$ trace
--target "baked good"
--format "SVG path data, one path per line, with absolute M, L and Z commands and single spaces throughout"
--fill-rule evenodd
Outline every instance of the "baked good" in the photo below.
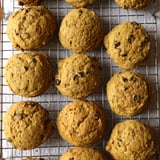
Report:
M 22 150 L 29 150 L 37 147 L 41 144 L 47 141 L 47 140 L 52 134 L 53 128 L 49 114 L 41 105 L 36 102 L 30 101 L 26 101 L 22 102 L 19 102 L 12 104 L 10 108 L 7 111 L 4 116 L 3 122 L 4 124 L 4 131 L 6 139 L 12 144 L 14 148 Z
M 81 100 L 77 100 L 70 103 L 63 108 L 58 115 L 56 122 L 59 133 L 62 138 L 69 143 L 75 146 L 80 146 L 82 147 L 89 146 L 95 143 L 99 140 L 101 139 L 104 134 L 106 127 L 106 116 L 103 108 L 96 104 L 97 103 L 86 101 Z
M 18 0 L 18 4 L 20 5 L 31 6 L 39 5 L 42 0 Z
M 116 26 L 105 36 L 104 41 L 105 48 L 107 49 L 107 52 L 109 56 L 120 68 L 128 70 L 129 69 L 133 69 L 136 65 L 144 60 L 148 55 L 150 51 L 151 46 L 151 42 L 148 34 L 145 30 L 142 25 L 135 22 L 124 22 Z
M 156 139 L 154 131 L 148 126 L 136 120 L 126 120 L 117 124 L 116 124 L 112 131 L 111 135 L 108 142 L 106 146 L 106 150 L 112 155 L 115 160 L 147 160 L 149 159 L 155 154 L 156 150 Z
M 129 9 L 138 10 L 143 8 L 147 6 L 151 1 L 152 0 L 115 0 L 116 3 L 121 7 L 125 9 Z
M 53 37 L 53 36 L 56 26 L 55 18 L 49 10 L 43 6 L 27 6 L 29 7 L 22 8 L 15 12 L 9 17 L 7 25 L 7 31 L 8 36 L 11 41 L 13 48 L 17 49 L 18 50 L 32 50 L 37 49 L 46 45 Z
M 107 160 L 106 156 L 100 151 L 98 149 L 90 148 L 83 148 L 80 147 L 76 148 L 68 149 L 60 158 L 60 160 Z
M 9 87 L 15 94 L 26 97 L 33 97 L 41 94 L 46 91 L 49 87 L 51 83 L 53 76 L 52 69 L 52 65 L 46 53 L 40 52 L 21 52 L 23 53 L 16 54 L 11 57 L 7 62 L 4 72 L 5 79 Z
M 106 88 L 107 95 L 108 101 L 113 112 L 114 112 L 119 115 L 124 116 L 132 116 L 136 115 L 142 111 L 145 107 L 147 103 L 150 96 L 149 95 L 149 89 L 148 84 L 145 78 L 139 73 L 133 72 L 127 72 L 129 71 L 121 73 L 116 73 L 108 82 Z
M 73 6 L 77 8 L 85 7 L 94 3 L 96 1 L 94 0 L 66 0 L 66 2 Z
M 95 12 L 88 9 L 82 8 L 78 8 L 80 9 L 75 9 L 69 12 L 63 19 L 60 25 L 59 32 L 59 39 L 63 47 L 67 48 L 68 49 L 77 53 L 84 53 L 88 51 L 92 51 L 98 47 L 99 46 L 102 39 L 103 33 L 102 24 L 99 17 L 97 16 Z
M 97 59 L 97 58 L 85 55 L 86 54 L 74 54 L 70 56 L 60 60 L 59 62 L 58 60 L 58 69 L 57 73 L 55 77 L 55 85 L 56 87 L 62 95 L 72 98 L 84 98 L 88 96 L 97 90 L 100 84 L 101 79 L 100 76 L 100 64 Z

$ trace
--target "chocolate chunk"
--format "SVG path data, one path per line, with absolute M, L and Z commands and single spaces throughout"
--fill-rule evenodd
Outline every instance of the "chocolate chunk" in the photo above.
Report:
M 61 80 L 56 79 L 55 81 L 56 85 L 60 85 L 61 81 Z
M 120 42 L 118 41 L 114 41 L 114 47 L 116 48 L 120 46 Z
M 131 82 L 135 83 L 136 82 L 136 78 L 132 76 L 130 79 Z
M 25 71 L 28 71 L 29 66 L 28 68 L 28 66 L 24 66 Z
M 128 80 L 128 79 L 124 77 L 122 78 L 123 82 L 127 82 Z

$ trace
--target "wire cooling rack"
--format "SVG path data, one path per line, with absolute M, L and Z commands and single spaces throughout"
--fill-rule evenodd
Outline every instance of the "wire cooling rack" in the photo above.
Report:
M 53 84 L 51 85 L 50 89 L 40 96 L 32 98 L 25 98 L 13 94 L 8 87 L 4 79 L 3 73 L 6 62 L 10 57 L 19 52 L 12 48 L 11 44 L 6 34 L 6 28 L 8 16 L 13 12 L 20 8 L 16 0 L 0 0 L 3 7 L 4 14 L 1 27 L 1 38 L 0 45 L 1 49 L 0 58 L 0 77 L 1 75 L 0 84 L 0 119 L 1 117 L 0 126 L 1 136 L 0 138 L 1 142 L 0 146 L 3 159 L 10 160 L 20 160 L 25 157 L 39 157 L 44 158 L 47 160 L 58 160 L 60 155 L 72 146 L 62 140 L 59 136 L 56 129 L 55 122 L 58 112 L 67 104 L 73 100 L 65 97 L 64 97 L 58 93 Z M 108 140 L 111 130 L 116 123 L 129 118 L 133 119 L 137 119 L 153 127 L 157 134 L 157 140 L 160 144 L 160 119 L 159 98 L 159 86 L 160 88 L 159 79 L 160 75 L 159 64 L 159 48 L 160 30 L 157 25 L 160 25 L 158 18 L 154 16 L 159 3 L 157 0 L 153 0 L 147 8 L 139 11 L 125 10 L 118 7 L 113 0 L 97 0 L 97 3 L 87 8 L 94 10 L 100 17 L 103 23 L 105 35 L 116 25 L 125 21 L 135 21 L 142 24 L 148 32 L 152 41 L 152 48 L 151 53 L 147 60 L 136 68 L 134 70 L 146 76 L 153 91 L 153 96 L 151 102 L 146 110 L 137 116 L 131 117 L 121 117 L 116 115 L 111 111 L 107 101 L 105 90 L 106 83 L 113 74 L 121 71 L 107 55 L 104 48 L 103 44 L 95 51 L 87 54 L 98 57 L 102 67 L 102 84 L 98 91 L 87 98 L 89 100 L 97 102 L 107 110 L 108 128 L 104 137 L 99 143 L 94 146 L 102 150 L 107 155 L 109 160 L 112 160 L 111 156 L 105 152 L 104 148 L 107 140 Z M 2 123 L 4 114 L 11 104 L 20 101 L 24 101 L 26 100 L 31 100 L 39 102 L 42 106 L 48 110 L 52 118 L 54 129 L 54 133 L 50 139 L 44 144 L 32 150 L 22 151 L 14 149 L 9 142 L 6 141 Z M 57 38 L 58 28 L 63 17 L 73 8 L 63 0 L 45 0 L 43 3 L 54 15 L 57 20 L 57 31 L 53 41 L 45 47 L 40 49 L 48 54 L 54 66 L 54 75 L 56 71 L 56 62 L 60 59 L 72 54 L 72 53 L 61 46 Z M 153 160 L 160 160 L 159 152 L 158 152 Z M 160 152 L 160 145 L 157 146 Z

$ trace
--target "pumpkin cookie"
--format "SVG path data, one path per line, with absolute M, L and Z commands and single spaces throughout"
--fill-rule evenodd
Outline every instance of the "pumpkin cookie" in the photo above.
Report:
M 43 0 L 18 0 L 18 4 L 20 5 L 33 6 L 40 4 L 40 2 Z
M 116 124 L 112 131 L 111 135 L 108 142 L 106 146 L 106 150 L 112 155 L 115 160 L 147 160 L 149 159 L 155 154 L 156 150 L 156 140 L 154 131 L 148 126 L 138 121 L 134 120 L 126 120 L 126 121 Z
M 106 88 L 107 95 L 108 101 L 113 112 L 114 112 L 119 115 L 124 116 L 132 116 L 137 114 L 141 112 L 145 107 L 148 101 L 149 97 L 149 93 L 148 84 L 141 74 L 133 72 L 125 72 L 123 73 L 118 73 L 113 76 L 108 82 Z
M 74 54 L 72 55 L 59 61 L 58 64 L 58 72 L 55 78 L 55 85 L 62 95 L 72 98 L 84 98 L 88 96 L 97 90 L 100 84 L 101 79 L 100 76 L 100 64 L 96 58 L 94 57 L 88 56 L 84 54 Z
M 68 49 L 77 53 L 84 53 L 88 51 L 92 51 L 98 47 L 99 46 L 102 39 L 103 33 L 102 24 L 99 18 L 96 14 L 96 13 L 88 9 L 82 8 L 78 9 L 75 9 L 69 12 L 63 19 L 60 26 L 59 33 L 59 39 L 63 47 L 67 48 Z
M 69 143 L 75 146 L 80 146 L 82 147 L 89 146 L 95 143 L 102 138 L 103 135 L 106 128 L 106 116 L 103 108 L 96 104 L 97 103 L 86 101 L 78 100 L 70 103 L 62 109 L 58 116 L 56 121 L 58 130 L 61 137 Z
M 94 3 L 96 1 L 94 0 L 66 0 L 66 2 L 77 8 L 85 7 Z
M 115 0 L 116 3 L 121 7 L 125 9 L 129 9 L 138 10 L 143 8 L 147 6 L 151 1 L 152 0 Z
M 4 132 L 7 140 L 12 144 L 14 148 L 22 150 L 29 150 L 37 147 L 41 144 L 45 142 L 51 136 L 53 129 L 51 121 L 49 114 L 41 105 L 36 102 L 29 101 L 25 101 L 23 102 L 18 102 L 13 104 L 7 111 L 4 116 L 3 122 L 4 124 Z
M 37 49 L 46 45 L 53 37 L 56 25 L 55 19 L 51 12 L 49 10 L 42 6 L 31 6 L 29 7 L 23 8 L 17 11 L 10 16 L 8 21 L 7 28 L 7 32 L 8 36 L 12 43 L 12 45 L 15 49 L 20 50 L 30 50 Z
M 63 154 L 60 158 L 60 160 L 107 160 L 107 158 L 102 152 L 97 149 L 89 148 L 79 148 L 81 147 L 77 148 L 68 149 L 68 151 Z
M 5 74 L 4 72 L 5 79 L 9 87 L 15 94 L 26 97 L 33 97 L 41 94 L 46 91 L 49 87 L 51 83 L 53 75 L 52 70 L 52 65 L 48 58 L 47 54 L 46 54 L 42 52 L 21 52 L 23 53 L 13 55 L 8 61 L 5 67 Z
M 116 26 L 105 36 L 104 41 L 105 48 L 107 49 L 107 52 L 110 57 L 120 68 L 128 70 L 129 69 L 133 69 L 136 65 L 144 60 L 148 55 L 150 51 L 151 46 L 151 42 L 148 34 L 143 27 L 143 26 L 135 22 L 125 22 Z

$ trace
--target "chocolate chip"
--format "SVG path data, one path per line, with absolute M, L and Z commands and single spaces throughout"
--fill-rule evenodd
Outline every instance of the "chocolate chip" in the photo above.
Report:
M 100 113 L 97 111 L 96 111 L 93 116 L 94 119 L 97 120 L 100 118 Z
M 35 63 L 38 61 L 34 58 L 32 58 L 32 62 Z
M 120 46 L 120 42 L 118 41 L 114 41 L 114 47 L 116 48 Z
M 74 157 L 70 157 L 72 158 L 69 158 L 69 160 L 74 160 Z
M 136 78 L 132 76 L 130 79 L 131 82 L 135 83 L 136 82 Z
M 24 5 L 24 3 L 20 1 L 19 0 L 19 5 Z
M 75 80 L 79 78 L 84 77 L 84 75 L 85 75 L 83 71 L 78 72 L 76 75 L 75 75 L 73 79 Z
M 135 39 L 136 38 L 132 35 L 129 35 L 128 39 L 128 43 L 132 44 Z
M 26 13 L 30 12 L 30 8 L 27 8 L 26 11 Z
M 136 102 L 140 102 L 141 98 L 141 96 L 139 95 L 134 95 L 133 100 Z
M 81 16 L 83 12 L 81 9 L 77 12 L 79 12 L 79 16 Z
M 128 90 L 128 87 L 124 87 L 124 91 Z
M 129 54 L 125 52 L 120 55 L 123 57 L 125 57 Z
M 123 77 L 122 78 L 123 82 L 127 82 L 129 80 L 127 78 Z
M 28 71 L 29 66 L 28 68 L 28 66 L 24 66 L 25 71 Z
M 60 85 L 61 81 L 62 80 L 56 79 L 55 82 L 56 85 Z

